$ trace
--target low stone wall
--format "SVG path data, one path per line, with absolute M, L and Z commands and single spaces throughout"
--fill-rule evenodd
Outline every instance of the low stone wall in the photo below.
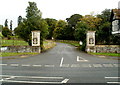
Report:
M 96 45 L 94 50 L 95 50 L 96 53 L 120 53 L 120 45 Z
M 36 47 L 28 46 L 8 46 L 6 47 L 1 47 L 0 52 L 18 52 L 18 53 L 31 52 L 40 53 L 41 52 L 40 47 Z

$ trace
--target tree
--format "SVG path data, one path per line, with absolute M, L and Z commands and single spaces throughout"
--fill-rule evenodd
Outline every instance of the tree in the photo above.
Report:
M 5 37 L 9 37 L 8 38 L 10 37 L 12 32 L 7 28 L 9 27 L 3 27 L 2 31 L 2 35 Z
M 45 21 L 46 21 L 48 25 L 48 29 L 49 33 L 47 36 L 47 39 L 52 39 L 53 35 L 53 32 L 55 28 L 57 21 L 57 20 L 49 18 L 46 18 Z
M 82 19 L 81 17 L 81 21 L 85 23 L 89 26 L 88 30 L 97 30 L 100 25 L 100 24 L 102 20 L 101 18 L 96 17 L 92 15 L 85 15 Z
M 65 39 L 66 33 L 65 35 L 65 31 L 67 24 L 64 20 L 59 20 L 56 24 L 54 31 L 54 38 L 57 39 Z
M 5 27 L 8 27 L 8 20 L 6 18 L 5 22 L 4 26 L 5 24 Z
M 18 19 L 18 26 L 22 21 L 22 16 L 19 16 Z
M 102 24 L 99 28 L 99 30 L 97 30 L 96 35 L 96 40 L 99 45 L 99 43 L 102 44 L 110 44 L 109 40 L 110 38 L 110 34 L 109 30 L 111 26 L 111 23 L 110 22 L 106 22 Z
M 102 19 L 102 23 L 109 22 L 110 22 L 111 10 L 110 9 L 106 9 L 102 11 L 101 14 L 98 14 L 97 17 Z
M 69 18 L 66 19 L 68 23 L 68 28 L 67 29 L 68 35 L 69 37 L 67 38 L 73 40 L 74 38 L 74 34 L 73 36 L 75 29 L 75 25 L 76 27 L 77 22 L 79 22 L 82 17 L 82 15 L 76 14 L 73 15 Z
M 12 32 L 12 19 L 10 22 L 10 29 Z
M 39 11 L 35 2 L 29 2 L 29 5 L 26 10 L 27 15 L 26 13 L 26 19 L 23 19 L 23 22 L 18 25 L 19 26 L 15 29 L 15 33 L 17 34 L 22 38 L 29 43 L 30 46 L 31 44 L 31 31 L 36 30 L 40 30 L 41 31 L 40 42 L 41 51 L 43 51 L 44 47 L 43 46 L 43 41 L 47 35 L 48 33 L 48 26 L 45 20 L 41 18 L 43 17 L 41 17 L 42 13 L 40 11 L 40 9 Z
M 88 25 L 86 23 L 82 22 L 78 22 L 75 28 L 75 30 L 74 34 L 75 40 L 80 41 L 85 41 L 86 37 L 86 32 L 88 29 Z

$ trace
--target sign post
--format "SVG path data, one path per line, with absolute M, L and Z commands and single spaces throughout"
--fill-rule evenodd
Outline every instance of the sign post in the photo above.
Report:
M 38 51 L 40 52 L 40 31 L 32 31 L 32 47 L 36 48 L 33 50 Z
M 86 43 L 87 47 L 86 45 L 86 51 L 89 52 L 95 52 L 94 48 L 95 46 L 95 31 L 88 31 L 87 34 L 87 45 Z

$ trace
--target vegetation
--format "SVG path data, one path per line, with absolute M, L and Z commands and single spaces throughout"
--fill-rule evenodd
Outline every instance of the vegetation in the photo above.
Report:
M 90 54 L 94 55 L 98 55 L 111 56 L 115 56 L 120 57 L 120 53 L 91 53 Z
M 28 43 L 22 40 L 2 40 L 1 45 L 4 46 L 22 46 L 20 45 L 24 46 L 28 46 Z
M 23 19 L 23 23 L 22 21 L 15 30 L 15 33 L 27 42 L 28 42 L 29 45 L 31 45 L 31 31 L 36 30 L 40 30 L 41 32 L 40 40 L 41 38 L 40 42 L 40 46 L 42 51 L 44 49 L 43 45 L 43 41 L 47 35 L 48 33 L 48 26 L 45 20 L 43 19 L 42 18 L 42 12 L 41 14 L 40 9 L 39 11 L 35 2 L 29 2 L 29 5 L 26 10 L 27 14 L 26 13 L 26 18 Z
M 12 56 L 16 56 L 29 55 L 35 55 L 39 53 L 14 53 L 4 52 L 6 53 L 2 53 L 2 57 Z
M 78 41 L 66 40 L 56 40 L 56 42 L 59 42 L 69 44 L 77 47 L 80 46 L 80 45 Z
M 41 32 L 40 40 L 40 44 L 41 50 L 44 50 L 43 41 L 46 39 L 52 39 L 54 38 L 56 40 L 67 40 L 78 41 L 82 41 L 83 43 L 82 49 L 85 49 L 86 41 L 86 32 L 89 31 L 96 31 L 96 44 L 113 44 L 120 45 L 120 40 L 118 36 L 113 36 L 111 33 L 111 26 L 110 17 L 111 13 L 110 9 L 106 9 L 101 12 L 101 14 L 94 15 L 92 14 L 83 16 L 79 14 L 75 14 L 71 15 L 68 19 L 67 17 L 66 20 L 59 20 L 48 18 L 44 19 L 43 20 L 41 11 L 37 8 L 37 4 L 34 2 L 29 2 L 29 4 L 27 8 L 26 9 L 26 17 L 24 18 L 21 16 L 18 17 L 18 27 L 16 27 L 14 31 L 15 31 L 15 35 L 19 36 L 20 37 L 30 45 L 31 45 L 31 31 L 36 30 L 40 30 Z M 5 27 L 3 27 L 2 34 L 5 37 L 11 38 L 10 37 L 12 34 L 11 30 L 8 27 L 8 22 L 6 18 L 5 23 Z M 12 28 L 12 19 L 10 23 L 10 28 Z

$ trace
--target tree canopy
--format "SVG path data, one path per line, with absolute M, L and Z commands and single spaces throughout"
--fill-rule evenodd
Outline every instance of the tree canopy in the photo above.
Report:
M 42 12 L 41 14 L 40 9 L 39 11 L 35 2 L 29 2 L 29 5 L 26 10 L 27 15 L 26 13 L 26 18 L 23 19 L 23 20 L 18 26 L 15 30 L 15 33 L 18 35 L 30 44 L 28 45 L 31 45 L 31 31 L 36 30 L 40 30 L 41 33 L 40 40 L 41 38 L 40 42 L 41 50 L 45 49 L 44 48 L 43 45 L 43 41 L 46 36 L 47 36 L 48 32 L 48 26 L 45 20 L 43 19 L 42 18 Z

